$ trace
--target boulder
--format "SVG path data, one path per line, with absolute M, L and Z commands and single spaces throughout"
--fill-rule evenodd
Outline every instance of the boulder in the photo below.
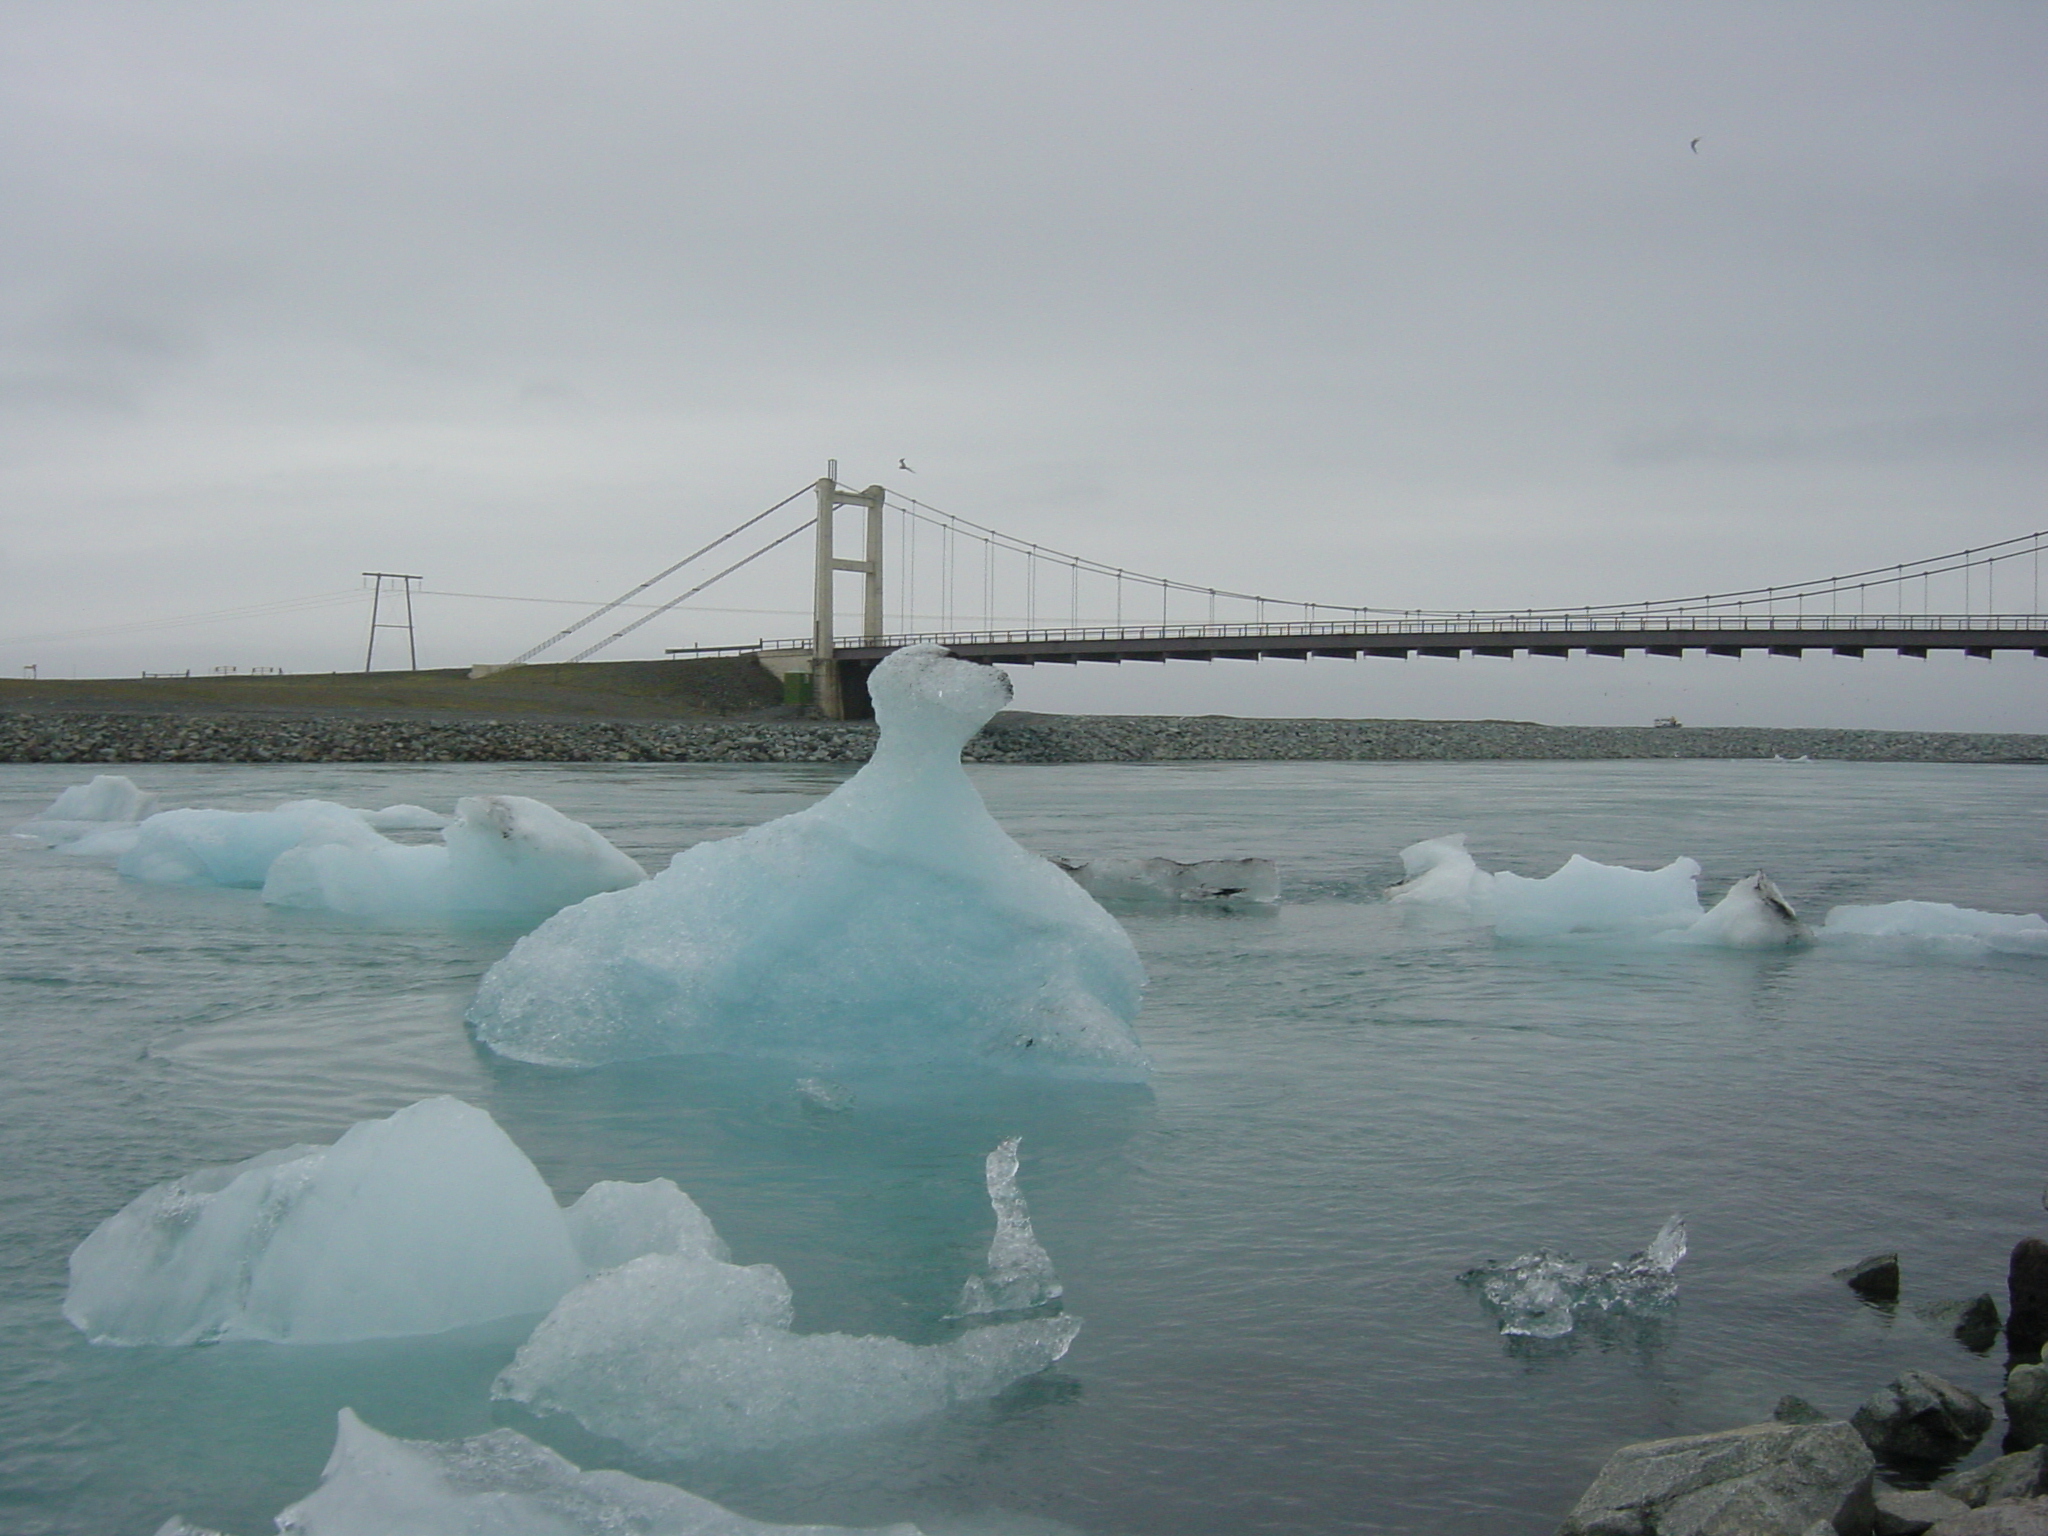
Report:
M 2006 1326 L 2007 1351 L 2015 1362 L 2027 1363 L 2040 1361 L 2044 1342 L 2048 1342 L 2048 1243 L 2038 1238 L 2026 1238 L 2016 1245 L 2010 1256 L 2008 1281 L 2009 1305 Z
M 1805 1536 L 1821 1524 L 1844 1536 L 1867 1536 L 1873 1517 L 1873 1456 L 1850 1425 L 1838 1420 L 1819 1424 L 1764 1423 L 1721 1433 L 1628 1444 L 1614 1454 L 1567 1517 L 1559 1536 L 1714 1536 L 1726 1532 L 1752 1536 Z
M 2048 1364 L 2018 1364 L 2009 1370 L 2003 1392 L 2003 1397 L 2008 1423 L 2007 1448 L 2037 1447 L 2048 1441 Z
M 1885 1253 L 1868 1257 L 1856 1263 L 1833 1272 L 1833 1277 L 1843 1280 L 1854 1292 L 1868 1300 L 1885 1302 L 1896 1301 L 1900 1293 L 1900 1268 L 1897 1253 Z
M 1811 1424 L 1827 1422 L 1834 1417 L 1799 1395 L 1787 1393 L 1781 1396 L 1774 1408 L 1772 1417 L 1775 1422 L 1791 1424 Z
M 1995 1415 L 1988 1404 L 1967 1391 L 1930 1372 L 1908 1371 L 1872 1395 L 1855 1413 L 1850 1421 L 1872 1451 L 1890 1461 L 1922 1464 L 1951 1461 L 1970 1451 L 1990 1426 Z
M 1965 1301 L 1943 1301 L 1916 1307 L 1916 1312 L 1930 1323 L 1951 1333 L 1965 1348 L 1980 1354 L 1988 1351 L 1998 1340 L 2001 1329 L 2001 1321 L 1994 1298 L 1987 1292 Z
M 1946 1494 L 1931 1490 L 1905 1490 L 1878 1483 L 1874 1491 L 1876 1510 L 1873 1526 L 1873 1536 L 1920 1536 L 1942 1520 L 1954 1518 L 1968 1512 L 1969 1506 Z
M 2035 1499 L 2019 1502 L 1995 1504 L 1944 1520 L 1929 1529 L 1928 1536 L 2048 1536 L 2048 1499 Z
M 2048 1451 L 2037 1445 L 1942 1479 L 1936 1488 L 1972 1508 L 2003 1502 L 2032 1498 L 2048 1492 Z

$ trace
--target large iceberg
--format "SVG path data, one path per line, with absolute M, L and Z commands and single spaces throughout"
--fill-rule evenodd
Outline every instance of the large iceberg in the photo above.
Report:
M 73 846 L 89 838 L 98 843 L 131 827 L 151 814 L 159 797 L 155 792 L 145 791 L 125 776 L 102 774 L 83 784 L 68 786 L 46 810 L 14 827 L 15 834 L 56 845 Z
M 269 867 L 263 883 L 263 901 L 280 906 L 325 910 L 372 918 L 519 918 L 550 914 L 601 892 L 623 889 L 646 880 L 644 869 L 593 829 L 534 799 L 510 795 L 481 795 L 459 800 L 454 820 L 440 827 L 440 844 L 402 844 L 380 836 L 371 824 L 417 827 L 417 807 L 394 807 L 359 818 L 364 835 L 314 836 L 282 852 Z
M 336 1442 L 317 1491 L 277 1515 L 278 1530 L 298 1536 L 628 1536 L 861 1536 L 849 1527 L 771 1525 L 750 1519 L 676 1487 L 609 1470 L 586 1471 L 526 1437 L 505 1428 L 448 1444 L 397 1439 L 372 1429 L 345 1407 L 340 1413 Z M 868 1529 L 868 1536 L 919 1536 L 911 1524 Z M 196 1528 L 175 1522 L 158 1535 L 196 1533 Z
M 525 937 L 485 976 L 470 1014 L 479 1040 L 502 1055 L 541 1064 L 583 1066 L 681 1053 L 726 1053 L 844 1069 L 863 1065 L 969 1063 L 1138 1072 L 1144 1063 L 1132 1031 L 1145 975 L 1132 944 L 1117 922 L 1054 865 L 1020 848 L 991 818 L 958 759 L 962 745 L 1011 695 L 1003 674 L 922 644 L 892 653 L 869 678 L 881 738 L 870 763 L 820 803 L 727 840 L 696 844 L 647 884 L 570 907 Z
M 72 1253 L 64 1316 L 97 1343 L 177 1345 L 230 1340 L 323 1343 L 434 1333 L 503 1317 L 544 1312 L 591 1272 L 649 1252 L 723 1253 L 707 1218 L 673 1183 L 596 1184 L 565 1213 L 528 1159 L 484 1111 L 442 1096 L 354 1126 L 330 1146 L 294 1146 L 155 1186 L 103 1223 Z

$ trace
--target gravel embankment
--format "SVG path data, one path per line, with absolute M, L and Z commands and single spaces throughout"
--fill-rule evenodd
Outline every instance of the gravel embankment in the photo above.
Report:
M 1798 758 L 1874 761 L 2048 763 L 2048 735 L 1744 728 L 1550 726 L 1510 721 L 1285 720 L 1220 717 L 1081 717 L 1019 714 L 1000 715 L 965 751 L 969 761 L 1026 763 L 1235 760 L 1425 761 Z M 13 712 L 0 715 L 0 763 L 266 762 L 836 762 L 865 760 L 875 738 L 873 724 L 812 721 L 707 721 L 545 722 L 505 719 L 417 719 Z

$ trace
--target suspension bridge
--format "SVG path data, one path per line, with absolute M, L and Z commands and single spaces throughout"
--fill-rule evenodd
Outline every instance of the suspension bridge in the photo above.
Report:
M 1802 582 L 1669 599 L 1552 609 L 1441 611 L 1290 601 L 1135 572 L 1035 543 L 876 485 L 856 490 L 838 482 L 836 462 L 824 477 L 763 510 L 506 663 L 524 665 L 630 609 L 637 615 L 562 659 L 584 661 L 775 551 L 811 533 L 811 627 L 807 636 L 666 649 L 668 656 L 753 655 L 785 681 L 786 694 L 838 719 L 868 714 L 866 675 L 883 656 L 905 644 L 936 641 L 964 658 L 1013 664 L 1332 657 L 1595 656 L 1828 652 L 1858 658 L 1873 650 L 1921 658 L 1939 650 L 1987 658 L 2002 650 L 2048 657 L 2048 624 L 2042 619 L 2040 565 L 2048 530 L 1929 558 Z M 858 627 L 838 634 L 843 576 L 859 578 Z M 661 602 L 647 601 L 656 588 L 687 571 L 693 579 L 684 591 Z

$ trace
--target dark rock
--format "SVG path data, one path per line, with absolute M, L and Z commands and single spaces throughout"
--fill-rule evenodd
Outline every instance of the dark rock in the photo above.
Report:
M 1811 1424 L 1827 1422 L 1834 1417 L 1802 1397 L 1795 1394 L 1784 1394 L 1778 1401 L 1771 1416 L 1775 1422 L 1791 1424 Z
M 1876 1301 L 1895 1301 L 1900 1293 L 1900 1271 L 1897 1253 L 1885 1253 L 1866 1258 L 1856 1264 L 1834 1271 L 1833 1277 L 1843 1280 L 1850 1288 L 1866 1299 Z
M 1852 1416 L 1851 1423 L 1873 1452 L 1891 1462 L 1926 1464 L 1948 1462 L 1968 1452 L 1990 1426 L 1995 1416 L 1990 1406 L 1974 1395 L 1932 1373 L 1908 1371 L 1872 1395 Z
M 2017 1364 L 2009 1370 L 2003 1393 L 2008 1425 L 2005 1447 L 2009 1452 L 2048 1444 L 2048 1364 Z
M 1929 1529 L 1929 1536 L 2048 1536 L 2048 1498 L 1991 1505 L 1941 1522 Z
M 2008 1353 L 2014 1361 L 2025 1363 L 2040 1361 L 2044 1342 L 2048 1342 L 2048 1243 L 2036 1237 L 2020 1241 L 2012 1251 L 2009 1266 L 2009 1303 L 2006 1331 Z
M 1813 1425 L 1767 1423 L 1721 1433 L 1631 1444 L 1615 1453 L 1564 1522 L 1559 1536 L 1708 1536 L 1738 1532 L 1745 1536 L 1806 1536 L 1819 1523 L 1831 1524 L 1841 1536 L 1866 1536 L 1874 1516 L 1871 1454 L 1848 1423 L 1834 1421 Z
M 1929 1490 L 1905 1490 L 1878 1483 L 1874 1490 L 1876 1513 L 1872 1528 L 1873 1536 L 1920 1536 L 1940 1521 L 1957 1517 L 1968 1512 L 1969 1506 L 1943 1493 Z
M 1980 1354 L 1988 1351 L 1999 1339 L 2001 1322 L 1995 1300 L 1988 1292 L 1965 1301 L 1942 1301 L 1915 1307 L 1916 1313 L 1930 1323 L 1947 1330 L 1966 1348 Z
M 2037 1447 L 2006 1455 L 1978 1467 L 1950 1475 L 1937 1484 L 1937 1490 L 1946 1493 L 1973 1508 L 2001 1502 L 2032 1498 L 2048 1492 L 2048 1453 Z

